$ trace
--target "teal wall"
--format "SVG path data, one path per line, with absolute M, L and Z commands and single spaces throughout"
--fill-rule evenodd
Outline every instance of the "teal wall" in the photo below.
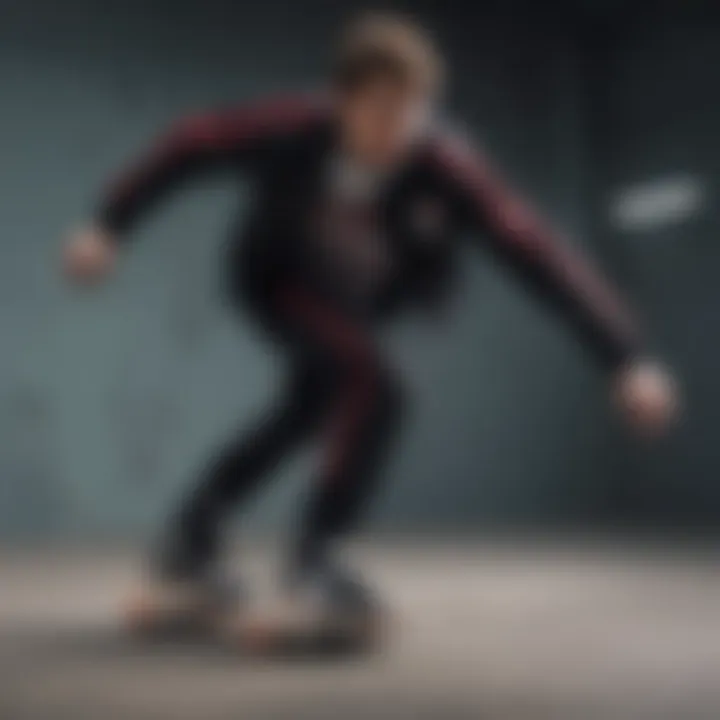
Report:
M 242 4 L 212 0 L 204 2 L 0 0 L 0 255 L 0 325 L 5 342 L 0 361 L 0 536 L 127 534 L 146 531 L 166 511 L 218 440 L 249 421 L 272 393 L 279 367 L 258 339 L 223 307 L 217 288 L 221 244 L 235 195 L 221 182 L 200 187 L 171 203 L 143 228 L 112 284 L 96 293 L 73 291 L 63 284 L 56 267 L 62 234 L 87 213 L 100 183 L 178 113 L 312 81 L 322 69 L 329 38 L 350 3 L 324 2 Z M 605 405 L 604 384 L 571 340 L 481 255 L 469 253 L 461 301 L 447 324 L 402 323 L 388 334 L 388 342 L 415 395 L 411 420 L 373 522 L 389 528 L 448 527 L 477 528 L 504 522 L 584 522 L 605 512 L 609 477 L 626 474 L 634 459 L 623 447 Z M 595 227 L 588 195 L 598 182 L 587 145 L 583 76 L 572 26 L 512 2 L 467 7 L 426 13 L 446 46 L 456 72 L 450 103 L 488 143 L 509 176 L 561 227 L 586 244 Z M 249 525 L 257 530 L 281 526 L 312 468 L 310 456 L 288 466 L 284 479 L 260 504 Z M 614 257 L 596 248 L 602 260 Z
M 717 198 L 720 149 L 716 131 L 720 123 L 720 106 L 716 90 L 720 76 L 720 37 L 712 3 L 691 0 L 681 3 L 665 1 L 643 11 L 627 12 L 622 22 L 609 27 L 602 44 L 596 42 L 597 60 L 602 69 L 595 77 L 595 122 L 590 136 L 597 175 L 596 212 L 591 216 L 606 253 L 612 257 L 619 273 L 632 285 L 638 306 L 643 308 L 654 346 L 677 368 L 685 395 L 685 413 L 677 431 L 652 452 L 637 453 L 627 442 L 619 447 L 617 457 L 631 475 L 632 483 L 622 474 L 613 475 L 606 484 L 608 513 L 654 520 L 716 527 L 720 512 L 720 488 L 716 480 L 720 467 L 720 447 L 715 439 L 718 390 L 716 369 L 720 363 L 720 343 L 715 329 L 720 301 L 720 244 L 720 217 Z M 702 200 L 695 213 L 645 230 L 612 226 L 607 211 L 616 196 L 629 186 L 646 185 L 672 177 L 690 178 L 702 191 Z

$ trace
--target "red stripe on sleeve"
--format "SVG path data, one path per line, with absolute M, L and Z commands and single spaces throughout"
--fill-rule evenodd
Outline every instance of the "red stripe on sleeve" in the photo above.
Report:
M 634 345 L 636 334 L 635 323 L 626 308 L 613 291 L 583 258 L 547 227 L 531 208 L 512 191 L 491 167 L 486 157 L 461 141 L 445 139 L 437 142 L 433 148 L 436 160 L 469 202 L 471 216 L 481 231 L 487 231 L 491 239 L 506 256 L 515 260 L 544 284 L 546 290 L 567 305 L 575 305 L 595 319 L 607 342 L 621 346 Z

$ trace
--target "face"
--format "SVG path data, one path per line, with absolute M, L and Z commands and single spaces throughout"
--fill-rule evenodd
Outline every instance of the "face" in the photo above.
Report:
M 371 81 L 360 87 L 343 93 L 339 98 L 339 107 L 342 141 L 345 151 L 359 162 L 379 168 L 388 168 L 400 162 L 427 126 L 432 110 L 432 100 L 428 94 L 416 88 L 409 87 L 391 79 L 380 79 Z

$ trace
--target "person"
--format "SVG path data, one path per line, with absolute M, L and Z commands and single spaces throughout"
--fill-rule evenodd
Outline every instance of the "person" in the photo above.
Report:
M 88 283 L 106 278 L 135 226 L 172 191 L 208 172 L 223 171 L 252 183 L 253 204 L 234 234 L 225 265 L 230 299 L 289 362 L 282 397 L 245 433 L 234 439 L 213 458 L 171 522 L 155 568 L 157 586 L 211 588 L 221 547 L 221 528 L 230 511 L 248 499 L 288 453 L 308 441 L 324 442 L 327 452 L 303 512 L 287 565 L 287 588 L 321 588 L 329 603 L 353 602 L 367 595 L 365 585 L 339 564 L 334 554 L 338 542 L 358 523 L 375 489 L 403 417 L 402 389 L 375 340 L 375 330 L 387 319 L 415 309 L 435 309 L 451 296 L 461 240 L 468 237 L 500 259 L 539 298 L 562 317 L 608 375 L 619 406 L 641 432 L 656 433 L 670 422 L 676 405 L 673 381 L 660 365 L 646 357 L 633 320 L 614 293 L 575 252 L 558 240 L 499 177 L 482 151 L 446 128 L 438 115 L 444 71 L 439 51 L 423 29 L 404 17 L 377 15 L 357 19 L 342 36 L 327 87 L 323 92 L 277 97 L 181 120 L 104 194 L 92 222 L 72 237 L 65 254 L 66 271 L 77 281 Z

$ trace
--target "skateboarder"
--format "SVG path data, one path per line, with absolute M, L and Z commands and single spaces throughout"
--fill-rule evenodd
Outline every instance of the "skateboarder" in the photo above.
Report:
M 438 307 L 452 292 L 459 245 L 467 238 L 490 251 L 575 333 L 607 376 L 618 404 L 641 431 L 654 432 L 665 428 L 675 409 L 673 383 L 662 367 L 646 357 L 630 314 L 606 283 L 539 220 L 496 174 L 481 149 L 447 131 L 438 114 L 445 69 L 437 49 L 421 27 L 403 17 L 377 15 L 358 19 L 343 36 L 323 92 L 272 98 L 181 119 L 103 193 L 93 219 L 68 242 L 65 259 L 67 271 L 77 282 L 101 281 L 113 268 L 137 226 L 162 201 L 203 174 L 224 171 L 232 182 L 249 181 L 254 200 L 233 234 L 225 265 L 229 298 L 241 318 L 262 327 L 270 344 L 289 361 L 281 397 L 243 433 L 231 439 L 206 465 L 195 487 L 173 516 L 154 566 L 152 590 L 133 606 L 145 619 L 158 613 L 217 608 L 221 595 L 215 570 L 224 520 L 266 482 L 282 459 L 305 442 L 323 443 L 326 456 L 315 477 L 287 563 L 287 597 L 320 597 L 327 608 L 365 608 L 369 602 L 367 586 L 338 563 L 332 550 L 360 519 L 378 484 L 381 471 L 403 418 L 403 396 L 397 375 L 389 368 L 374 333 L 384 320 L 415 309 Z M 227 378 L 233 393 L 243 379 Z

